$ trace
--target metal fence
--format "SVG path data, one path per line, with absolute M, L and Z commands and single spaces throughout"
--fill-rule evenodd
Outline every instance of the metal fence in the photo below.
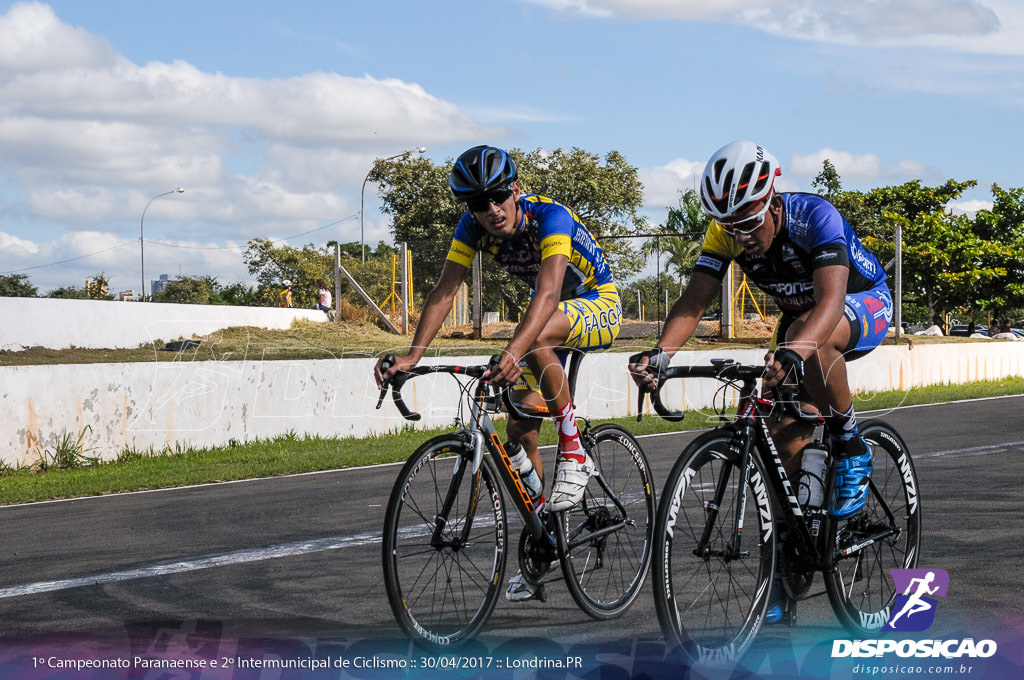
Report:
M 669 310 L 679 296 L 692 270 L 704 234 L 648 234 L 637 236 L 604 238 L 601 242 L 614 272 L 626 272 L 628 276 L 616 275 L 623 311 L 623 333 L 627 337 L 650 337 L 658 335 Z M 509 275 L 484 257 L 481 264 L 479 255 L 445 323 L 446 332 L 470 333 L 484 337 L 505 337 L 519 321 L 530 300 L 530 290 L 525 283 Z M 398 275 L 411 281 L 409 316 L 414 326 L 426 296 L 436 285 L 450 246 L 449 239 L 407 242 L 411 271 Z M 730 291 L 734 323 L 730 336 L 762 335 L 761 329 L 746 329 L 741 321 L 759 321 L 772 325 L 778 310 L 771 298 L 747 283 L 741 272 L 734 266 L 732 287 L 723 286 L 723 290 Z M 719 321 L 723 306 L 719 300 L 709 306 L 707 323 L 701 324 L 697 335 L 718 337 L 723 333 Z

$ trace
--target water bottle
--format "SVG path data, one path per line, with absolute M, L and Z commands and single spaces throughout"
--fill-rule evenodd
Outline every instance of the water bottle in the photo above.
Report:
M 821 448 L 819 443 L 812 443 L 803 450 L 802 464 L 798 490 L 798 500 L 801 507 L 820 508 L 824 505 L 824 493 L 827 470 L 827 452 Z
M 510 462 L 513 468 L 518 470 L 522 482 L 535 506 L 539 508 L 539 502 L 542 497 L 543 483 L 532 462 L 519 442 L 507 442 L 504 447 L 509 455 Z

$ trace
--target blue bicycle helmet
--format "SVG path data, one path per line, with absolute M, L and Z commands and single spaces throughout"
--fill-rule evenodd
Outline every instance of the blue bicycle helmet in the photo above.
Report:
M 495 147 L 480 145 L 465 151 L 455 162 L 449 175 L 449 184 L 454 197 L 460 201 L 466 201 L 502 189 L 511 188 L 511 184 L 519 178 L 516 163 L 506 151 Z

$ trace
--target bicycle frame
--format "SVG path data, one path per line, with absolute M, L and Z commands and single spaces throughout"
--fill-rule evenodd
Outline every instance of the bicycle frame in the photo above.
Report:
M 467 521 L 459 541 L 464 542 L 469 535 L 475 513 L 475 501 L 479 492 L 479 471 L 484 455 L 491 455 L 496 461 L 501 482 L 512 498 L 512 503 L 532 537 L 538 542 L 546 541 L 558 559 L 560 551 L 556 538 L 546 527 L 517 470 L 513 466 L 489 413 L 503 409 L 522 418 L 535 417 L 540 414 L 525 413 L 510 401 L 508 390 L 492 395 L 488 382 L 481 379 L 488 366 L 420 366 L 393 377 L 390 385 L 393 399 L 403 417 L 412 421 L 420 420 L 420 415 L 408 408 L 401 396 L 401 388 L 407 380 L 417 376 L 433 373 L 447 373 L 467 376 L 478 380 L 470 399 L 470 421 L 462 427 L 472 451 L 472 474 L 477 476 L 474 486 L 474 506 L 467 515 Z M 456 465 L 447 495 L 442 505 L 441 513 L 435 519 L 435 531 L 430 541 L 433 548 L 446 545 L 441 537 L 462 478 L 466 471 L 460 458 Z M 562 551 L 566 552 L 584 543 L 618 531 L 627 524 L 623 521 L 589 533 L 580 542 L 567 539 Z M 627 508 L 599 474 L 596 481 L 625 517 Z M 574 384 L 580 354 L 576 354 L 569 370 L 570 387 Z M 581 433 L 581 438 L 586 441 L 588 434 L 585 428 Z M 381 393 L 378 406 L 382 403 L 386 388 Z
M 736 417 L 724 427 L 734 434 L 730 447 L 730 455 L 739 475 L 738 484 L 740 489 L 752 483 L 762 522 L 762 533 L 770 534 L 775 528 L 764 526 L 765 518 L 771 514 L 764 506 L 772 501 L 761 479 L 751 480 L 750 455 L 758 455 L 762 459 L 783 517 L 790 531 L 790 540 L 796 540 L 803 554 L 809 556 L 812 569 L 823 571 L 833 570 L 838 560 L 845 559 L 893 534 L 894 516 L 870 479 L 869 485 L 889 520 L 890 527 L 846 548 L 830 550 L 825 542 L 832 519 L 823 508 L 811 511 L 819 518 L 810 518 L 800 505 L 770 433 L 767 422 L 773 408 L 779 404 L 791 415 L 799 420 L 817 425 L 823 421 L 820 416 L 804 412 L 792 401 L 771 401 L 760 397 L 756 387 L 761 371 L 722 360 L 712 360 L 712 366 L 673 367 L 667 370 L 663 378 L 690 377 L 714 378 L 724 382 L 742 381 Z M 713 507 L 708 508 L 708 516 L 704 531 L 695 552 L 699 556 L 711 556 L 708 547 L 729 478 L 730 468 L 725 467 L 718 482 Z M 746 498 L 741 494 L 733 527 L 733 535 L 724 558 L 730 560 L 747 555 L 742 549 L 743 531 L 743 517 L 746 507 Z M 670 420 L 682 420 L 682 414 L 665 409 L 656 390 L 651 397 L 657 413 Z M 827 530 L 812 534 L 810 521 L 819 519 Z M 831 495 L 833 481 L 830 475 L 825 490 L 825 498 Z

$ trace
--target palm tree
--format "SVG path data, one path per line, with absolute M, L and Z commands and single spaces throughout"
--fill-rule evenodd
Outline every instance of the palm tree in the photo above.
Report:
M 642 249 L 645 255 L 658 254 L 663 257 L 667 255 L 663 271 L 673 270 L 675 277 L 681 286 L 687 279 L 701 251 L 704 236 L 712 218 L 703 211 L 698 193 L 691 188 L 680 192 L 678 207 L 670 207 L 665 224 L 658 227 L 659 236 L 647 242 Z

